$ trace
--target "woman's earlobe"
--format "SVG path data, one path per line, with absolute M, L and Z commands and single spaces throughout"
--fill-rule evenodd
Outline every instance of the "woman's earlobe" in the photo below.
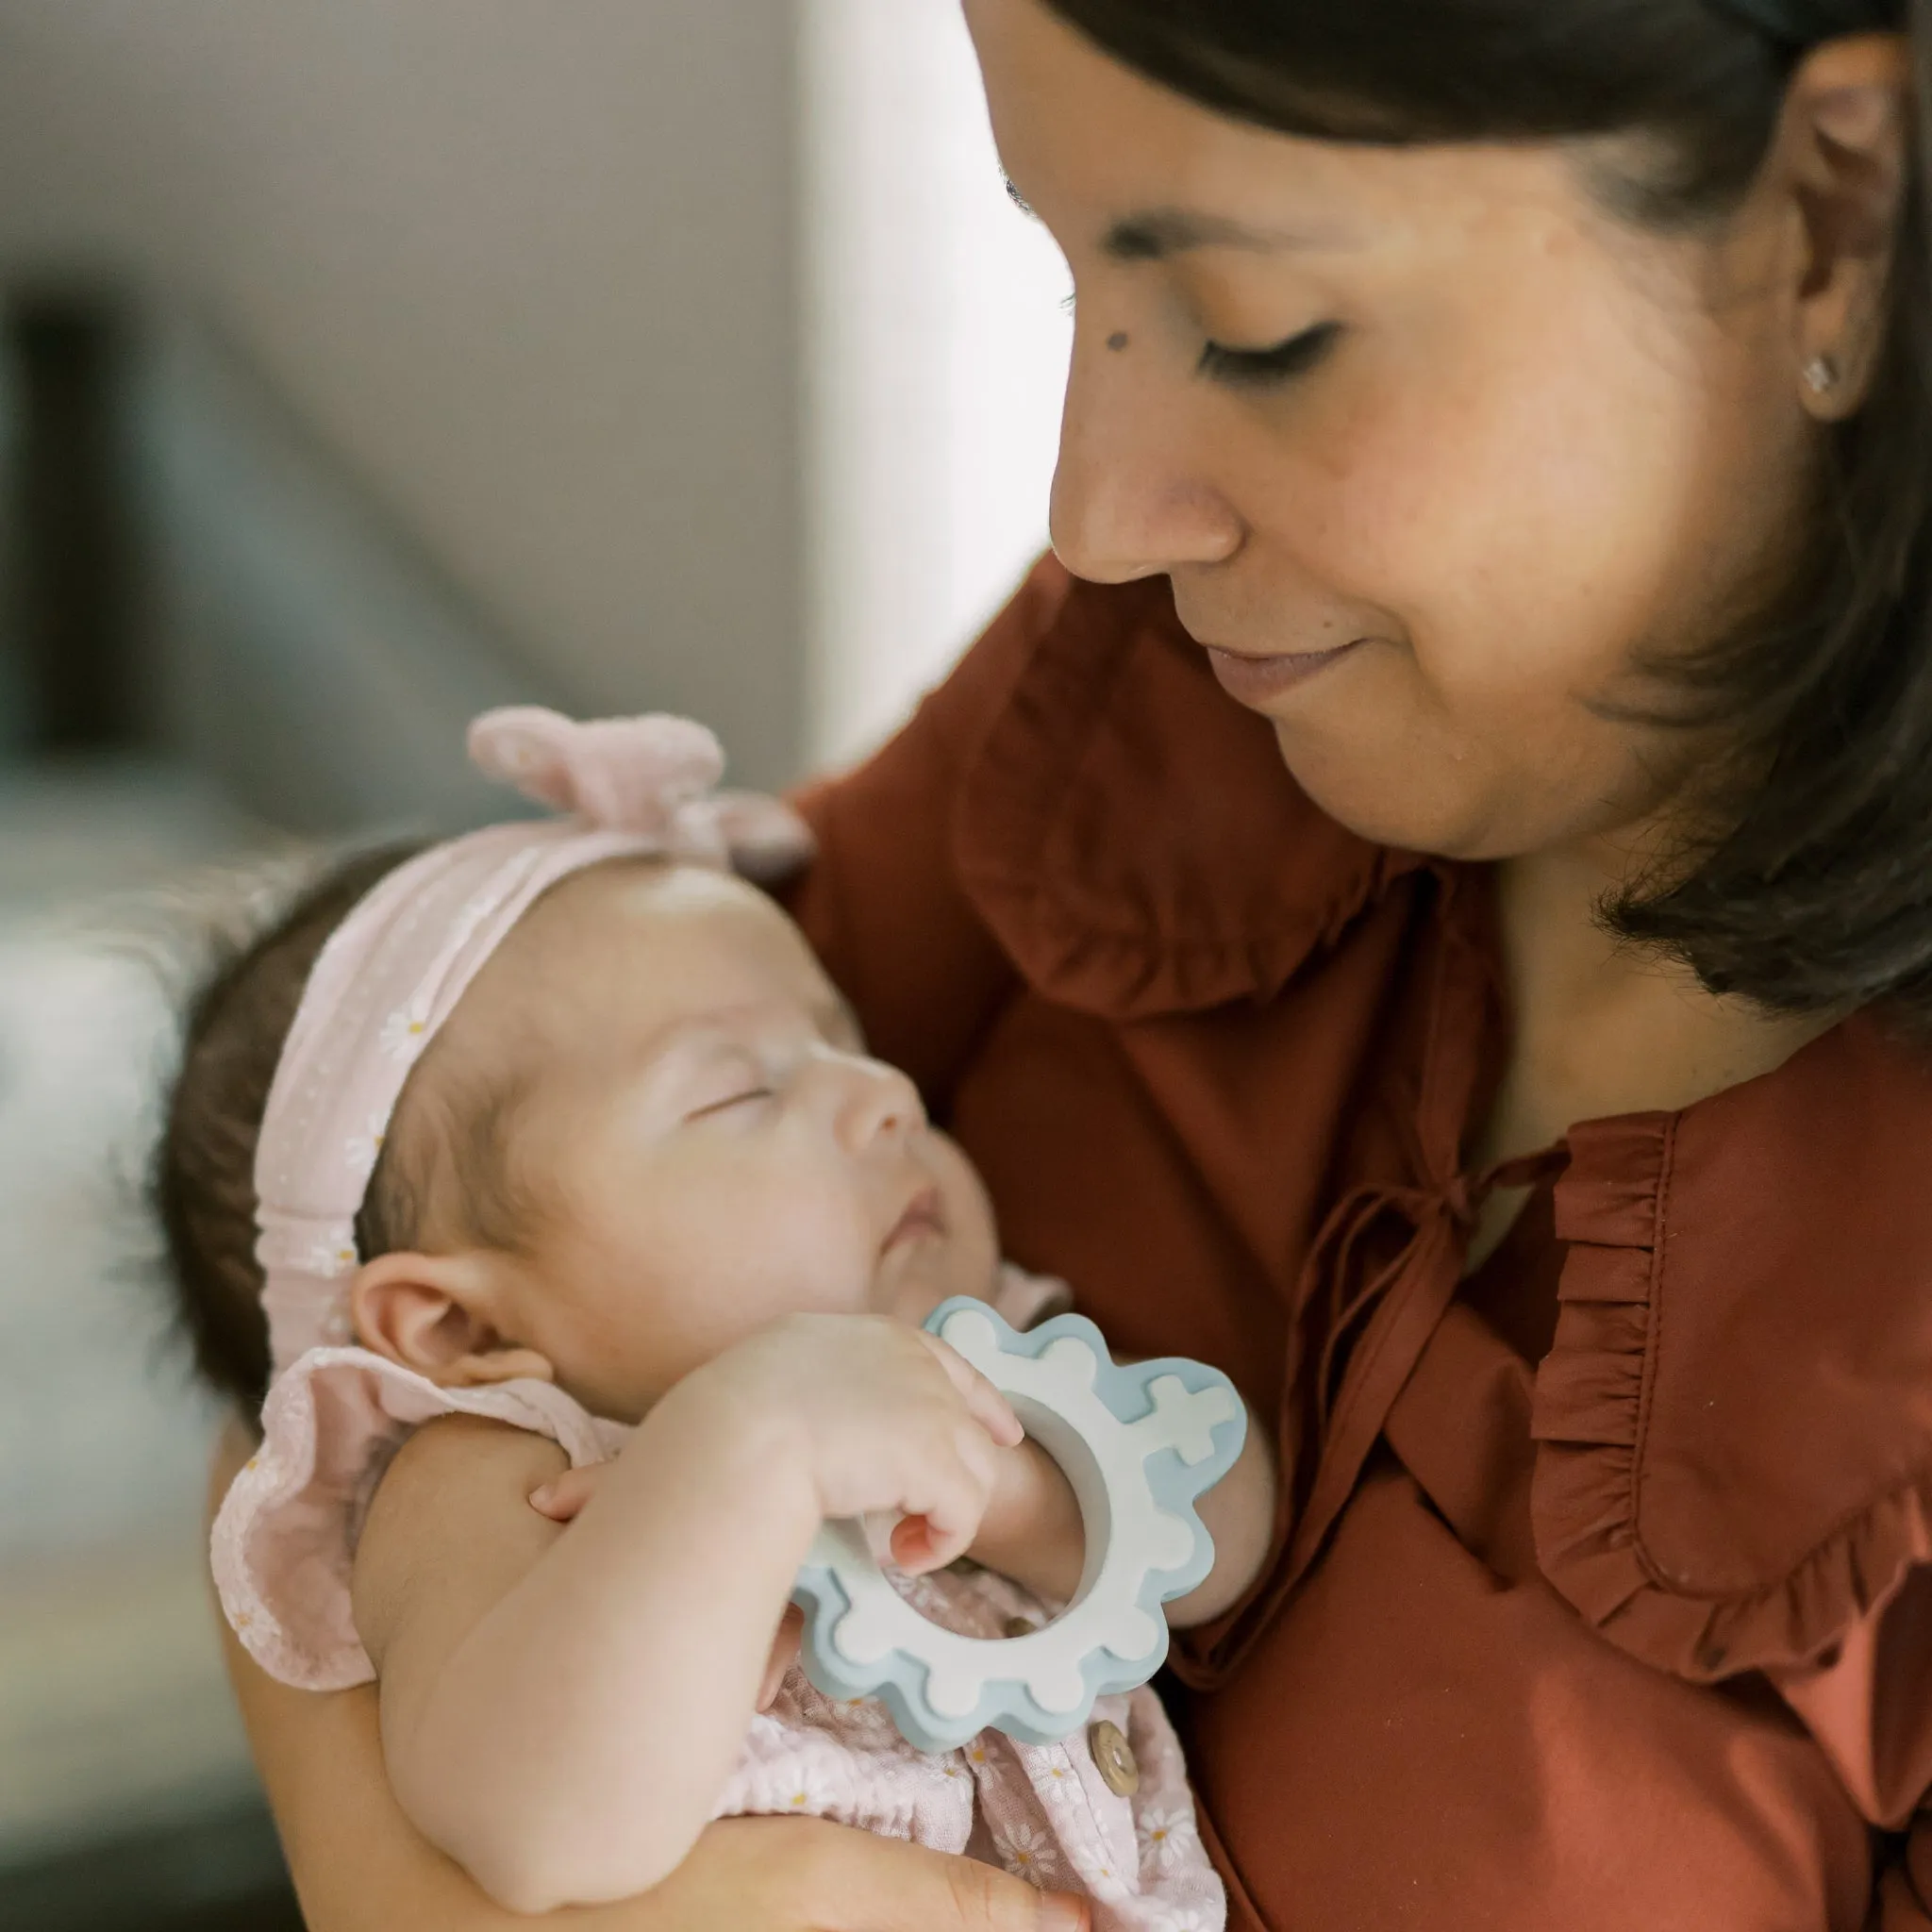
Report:
M 1804 231 L 1804 260 L 1797 296 L 1798 357 L 1804 407 L 1823 421 L 1851 416 L 1863 401 L 1882 339 L 1890 275 L 1912 139 L 1913 82 L 1907 42 L 1897 35 L 1865 35 L 1825 43 L 1800 70 L 1791 85 L 1787 109 L 1792 158 L 1790 190 Z
M 544 1355 L 506 1339 L 494 1323 L 486 1262 L 473 1256 L 437 1257 L 407 1252 L 381 1256 L 358 1272 L 349 1296 L 356 1337 L 362 1346 L 446 1388 L 491 1386 L 517 1379 L 555 1380 L 554 1367 Z

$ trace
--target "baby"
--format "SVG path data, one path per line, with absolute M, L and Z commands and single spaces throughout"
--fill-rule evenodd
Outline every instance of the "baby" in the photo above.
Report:
M 945 1756 L 913 1751 L 877 1701 L 828 1702 L 798 1671 L 790 1589 L 823 1520 L 878 1515 L 914 1607 L 967 1635 L 996 1637 L 1039 1625 L 1079 1587 L 1084 1538 L 1070 1487 L 989 1383 L 918 1324 L 949 1295 L 976 1294 L 1024 1327 L 1066 1295 L 1001 1263 L 990 1204 L 962 1152 L 929 1124 L 914 1086 L 865 1054 L 857 1024 L 788 918 L 730 864 L 795 858 L 801 827 L 778 805 L 710 793 L 722 760 L 699 727 L 659 718 L 583 725 L 525 710 L 491 715 L 471 734 L 478 763 L 571 817 L 498 826 L 325 888 L 212 986 L 195 1013 L 160 1161 L 159 1193 L 188 1324 L 215 1379 L 264 1401 L 261 1447 L 219 1513 L 213 1560 L 225 1608 L 245 1646 L 277 1678 L 319 1690 L 378 1679 L 385 1756 L 396 1796 L 420 1828 L 506 1906 L 534 1912 L 638 1894 L 674 1871 L 711 1817 L 808 1813 L 1000 1863 L 1048 1890 L 1086 1894 L 1097 1927 L 1214 1930 L 1225 1923 L 1223 1892 L 1201 1849 L 1177 1743 L 1151 1690 L 1099 1700 L 1090 1727 L 1060 1745 L 1030 1748 L 993 1731 Z M 1260 1567 L 1273 1511 L 1267 1457 L 1254 1427 L 1241 1464 L 1202 1507 L 1218 1542 L 1215 1571 L 1173 1614 L 1198 1622 L 1232 1605 Z

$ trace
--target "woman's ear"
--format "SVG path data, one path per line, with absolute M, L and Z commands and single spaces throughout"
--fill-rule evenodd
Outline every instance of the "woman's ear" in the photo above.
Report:
M 1854 414 L 1864 399 L 1881 342 L 1897 225 L 1914 136 L 1914 82 L 1910 44 L 1903 34 L 1867 34 L 1827 41 L 1800 65 L 1789 88 L 1781 138 L 1786 158 L 1785 176 L 1800 237 L 1793 374 L 1805 408 L 1820 421 L 1836 421 Z
M 555 1369 L 545 1355 L 508 1341 L 494 1324 L 489 1262 L 477 1256 L 428 1256 L 408 1252 L 384 1255 L 360 1268 L 351 1287 L 350 1305 L 356 1334 L 361 1345 L 447 1388 L 479 1387 L 519 1379 L 555 1380 Z

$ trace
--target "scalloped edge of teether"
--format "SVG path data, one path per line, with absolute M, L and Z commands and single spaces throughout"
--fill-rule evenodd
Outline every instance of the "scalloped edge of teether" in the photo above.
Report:
M 808 1612 L 801 1655 L 808 1678 L 824 1694 L 844 1701 L 874 1695 L 884 1703 L 904 1737 L 916 1748 L 931 1754 L 955 1749 L 989 1727 L 1035 1746 L 1058 1742 L 1086 1725 L 1097 1698 L 1133 1690 L 1149 1681 L 1166 1658 L 1170 1641 L 1162 1606 L 1198 1587 L 1213 1566 L 1213 1543 L 1195 1505 L 1234 1466 L 1246 1434 L 1246 1410 L 1228 1377 L 1204 1364 L 1178 1357 L 1118 1365 L 1095 1324 L 1077 1314 L 1061 1315 L 1024 1333 L 1013 1329 L 993 1308 L 971 1297 L 954 1297 L 933 1312 L 924 1326 L 941 1335 L 958 1316 L 968 1312 L 991 1324 L 996 1357 L 1036 1363 L 1058 1343 L 1076 1341 L 1092 1358 L 1091 1391 L 1122 1435 L 1150 1421 L 1163 1405 L 1208 1408 L 1198 1398 L 1225 1390 L 1225 1414 L 1199 1424 L 1207 1432 L 1207 1453 L 1188 1462 L 1174 1445 L 1156 1447 L 1136 1459 L 1156 1514 L 1177 1524 L 1189 1539 L 1186 1558 L 1161 1566 L 1137 1561 L 1137 1587 L 1117 1605 L 1105 1598 L 1090 1612 L 1106 1574 L 1059 1619 L 1026 1638 L 980 1641 L 955 1638 L 905 1605 L 903 1620 L 887 1607 L 888 1621 L 901 1622 L 916 1642 L 889 1649 L 874 1660 L 857 1664 L 837 1647 L 833 1635 L 855 1607 L 846 1576 L 874 1597 L 886 1585 L 857 1524 L 827 1524 L 798 1575 L 792 1598 Z M 995 1674 L 991 1656 L 980 1668 L 978 1696 L 970 1710 L 942 1714 L 928 1696 L 936 1649 L 1006 1654 L 1014 1666 L 1041 1656 L 1055 1633 L 1082 1623 L 1131 1628 L 1137 1611 L 1154 1638 L 1136 1657 L 1091 1645 L 1077 1659 L 1081 1694 L 1050 1709 L 1035 1696 L 1024 1675 Z

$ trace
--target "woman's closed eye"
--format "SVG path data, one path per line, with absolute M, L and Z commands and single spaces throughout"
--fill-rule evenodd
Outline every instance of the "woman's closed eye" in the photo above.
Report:
M 1322 323 L 1269 348 L 1253 350 L 1234 348 L 1211 341 L 1204 348 L 1198 366 L 1199 373 L 1226 387 L 1236 389 L 1263 389 L 1288 382 L 1314 368 L 1328 353 L 1342 331 L 1341 323 Z

